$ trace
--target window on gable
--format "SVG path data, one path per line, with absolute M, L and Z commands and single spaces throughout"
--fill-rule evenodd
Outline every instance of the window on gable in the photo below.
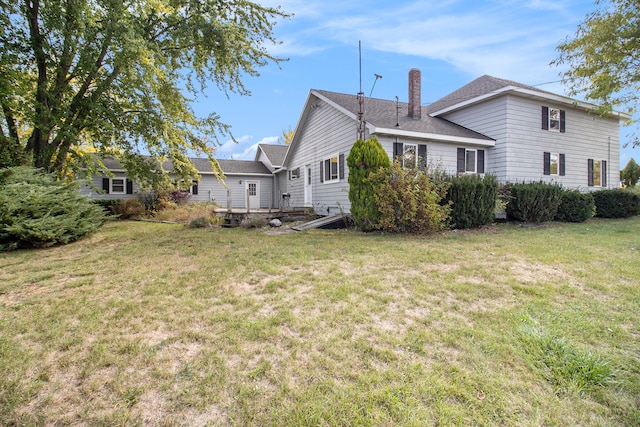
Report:
M 565 154 L 561 153 L 556 153 L 544 152 L 543 163 L 544 161 L 543 171 L 544 175 L 552 175 L 565 176 Z
M 344 179 L 344 154 L 337 154 L 321 161 L 320 162 L 320 174 L 321 182 L 327 183 L 334 182 L 338 182 L 342 179 Z
M 476 149 L 457 148 L 457 173 L 477 173 L 481 174 L 484 173 L 484 150 Z
M 552 131 L 563 133 L 565 132 L 565 127 L 566 115 L 565 111 L 557 108 L 544 106 L 542 108 L 542 129 Z

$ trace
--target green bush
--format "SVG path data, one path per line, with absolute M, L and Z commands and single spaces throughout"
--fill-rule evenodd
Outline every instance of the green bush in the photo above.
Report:
M 93 199 L 92 202 L 93 203 L 99 206 L 103 209 L 105 213 L 109 214 L 113 214 L 114 211 L 121 201 L 120 199 Z
M 526 222 L 543 222 L 552 221 L 555 217 L 562 199 L 563 190 L 560 185 L 541 182 L 525 183 L 510 184 L 508 187 L 511 193 L 511 198 L 508 203 L 506 209 L 508 217 L 515 220 Z
M 0 250 L 5 251 L 21 248 L 38 247 L 45 247 L 72 242 L 94 231 L 102 225 L 106 219 L 103 209 L 78 192 L 78 183 L 65 183 L 56 182 L 54 176 L 30 167 L 22 166 L 0 170 Z
M 485 175 L 483 178 L 478 175 L 461 175 L 451 177 L 447 179 L 449 185 L 447 193 L 444 201 L 450 202 L 451 206 L 450 222 L 452 227 L 459 229 L 476 228 L 491 223 L 495 220 L 495 211 L 498 189 L 498 183 L 496 177 L 492 175 Z
M 138 218 L 146 213 L 144 207 L 140 201 L 136 199 L 129 199 L 127 200 L 120 200 L 119 203 L 113 206 L 112 209 L 113 214 L 117 216 L 118 218 L 123 220 L 127 219 Z
M 595 212 L 595 202 L 591 193 L 581 193 L 576 190 L 569 190 L 562 193 L 562 199 L 555 217 L 555 220 L 565 222 L 582 222 L 594 216 Z
M 375 190 L 379 183 L 372 177 L 382 168 L 388 168 L 390 164 L 389 157 L 378 140 L 373 137 L 365 141 L 357 140 L 351 150 L 347 160 L 347 164 L 349 168 L 349 199 L 351 203 L 350 211 L 356 226 L 365 231 L 371 231 L 380 220 L 380 213 L 375 202 Z
M 388 170 L 381 170 L 372 178 L 380 183 L 375 190 L 376 206 L 380 213 L 380 219 L 374 228 L 392 232 L 431 232 L 446 229 L 449 218 L 450 208 L 448 203 L 442 205 L 441 201 L 447 192 L 448 184 L 443 181 L 432 181 L 427 174 L 414 168 L 403 168 L 399 161 L 395 161 Z
M 603 190 L 592 193 L 595 201 L 596 209 L 596 216 L 604 218 L 624 218 L 640 214 L 640 195 L 632 191 L 620 189 L 615 189 L 611 190 Z

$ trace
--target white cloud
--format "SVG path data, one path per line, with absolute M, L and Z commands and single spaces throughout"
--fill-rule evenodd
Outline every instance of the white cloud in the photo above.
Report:
M 270 137 L 265 137 L 256 143 L 248 145 L 249 144 L 243 143 L 240 147 L 237 145 L 235 146 L 232 154 L 230 158 L 237 160 L 253 160 L 256 154 L 258 145 L 261 144 L 277 144 L 280 137 L 274 136 L 268 136 Z M 251 137 L 248 137 L 250 141 Z

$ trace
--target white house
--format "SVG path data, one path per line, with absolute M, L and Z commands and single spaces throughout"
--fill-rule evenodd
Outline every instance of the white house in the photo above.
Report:
M 595 106 L 518 83 L 485 75 L 424 108 L 420 101 L 420 70 L 412 69 L 409 74 L 409 102 L 405 103 L 389 100 L 364 98 L 365 138 L 376 136 L 391 159 L 400 156 L 403 162 L 426 162 L 438 165 L 450 173 L 492 173 L 502 182 L 544 181 L 561 183 L 563 187 L 584 191 L 619 187 L 619 121 L 630 117 L 619 112 L 605 117 L 595 115 Z M 348 170 L 345 160 L 357 137 L 359 104 L 358 96 L 311 89 L 283 164 L 290 171 L 299 171 L 288 176 L 287 187 L 293 205 L 311 207 L 320 215 L 349 211 L 348 188 Z
M 585 191 L 619 187 L 619 121 L 631 118 L 622 112 L 600 117 L 593 105 L 515 82 L 484 75 L 426 107 L 421 105 L 421 77 L 419 69 L 409 71 L 408 103 L 311 89 L 304 105 L 290 146 L 260 144 L 253 161 L 219 160 L 227 187 L 216 179 L 206 159 L 191 159 L 203 178 L 192 189 L 192 201 L 215 201 L 219 206 L 238 208 L 279 208 L 286 204 L 292 207 L 313 209 L 319 215 L 350 212 L 347 158 L 363 124 L 365 138 L 376 136 L 391 159 L 400 158 L 404 164 L 439 166 L 451 174 L 465 173 L 494 174 L 500 182 L 546 181 Z M 93 192 L 88 185 L 83 190 L 98 198 L 134 198 L 138 187 L 126 179 L 125 172 L 117 162 L 106 160 L 105 164 L 115 177 L 94 177 L 94 186 L 103 189 L 102 193 Z

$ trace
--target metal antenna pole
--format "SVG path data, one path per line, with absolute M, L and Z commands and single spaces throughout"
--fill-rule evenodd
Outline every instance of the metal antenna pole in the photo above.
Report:
M 358 93 L 358 103 L 359 105 L 357 129 L 357 138 L 360 140 L 364 140 L 365 136 L 364 123 L 364 95 L 362 91 L 362 68 L 361 41 L 359 41 L 359 69 L 360 89 Z

